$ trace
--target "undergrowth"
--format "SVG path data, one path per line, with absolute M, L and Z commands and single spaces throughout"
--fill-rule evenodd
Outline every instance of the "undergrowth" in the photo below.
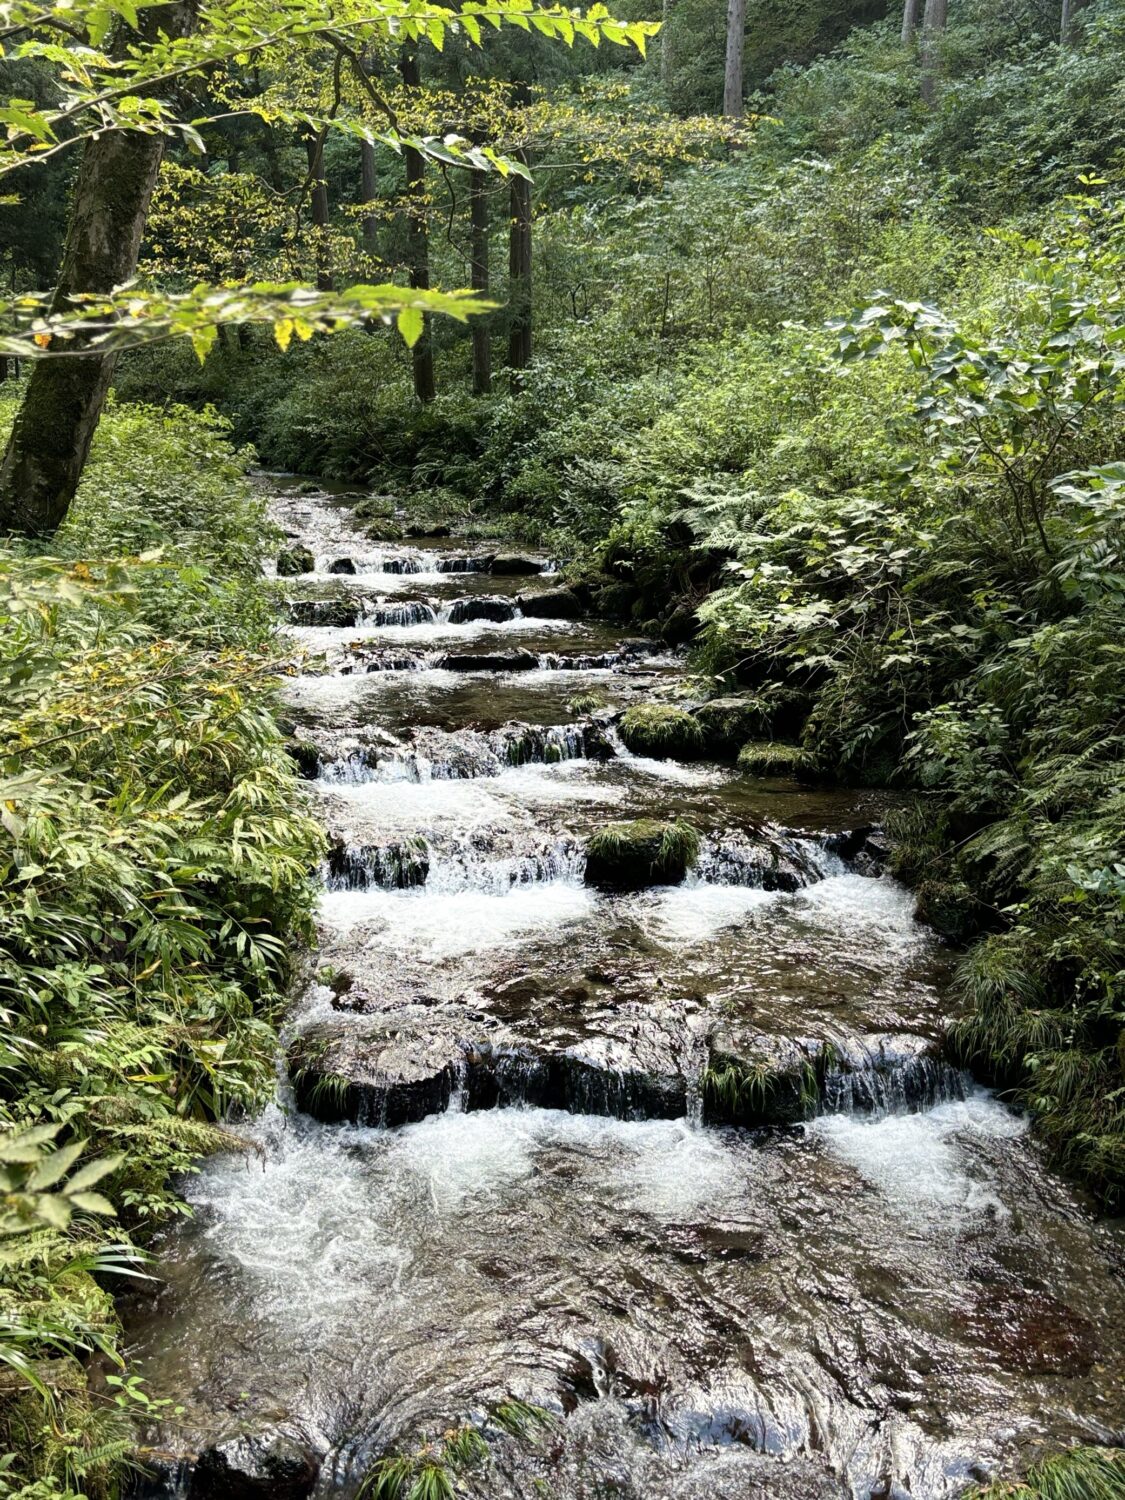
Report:
M 111 1494 L 130 1443 L 130 1414 L 149 1405 L 131 1377 L 95 1394 L 82 1373 L 85 1356 L 99 1349 L 112 1369 L 122 1365 L 111 1287 L 142 1270 L 142 1247 L 155 1225 L 185 1209 L 171 1181 L 226 1138 L 221 1123 L 235 1111 L 253 1111 L 273 1093 L 277 1014 L 295 940 L 308 930 L 321 834 L 301 806 L 293 767 L 272 717 L 271 611 L 260 563 L 273 535 L 217 420 L 207 415 L 112 408 L 102 422 L 76 506 L 48 556 L 29 547 L 0 551 L 0 1140 L 10 1220 L 0 1253 L 0 1361 L 13 1378 L 0 1392 L 0 1438 L 8 1455 L 4 1484 L 59 1483 L 94 1497 Z M 0 403 L 0 436 L 12 418 L 12 404 Z

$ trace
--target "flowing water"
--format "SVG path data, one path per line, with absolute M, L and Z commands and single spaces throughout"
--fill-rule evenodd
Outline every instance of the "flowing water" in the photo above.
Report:
M 353 1497 L 378 1458 L 469 1420 L 483 1424 L 495 1457 L 464 1491 L 479 1496 L 647 1500 L 942 1500 L 992 1473 L 1073 1441 L 1125 1441 L 1125 1236 L 1046 1169 L 1022 1119 L 940 1058 L 940 1032 L 951 1011 L 949 954 L 914 920 L 911 896 L 880 871 L 877 797 L 748 780 L 721 766 L 632 757 L 613 729 L 621 708 L 677 693 L 683 662 L 574 615 L 551 571 L 504 573 L 487 550 L 436 539 L 374 549 L 351 523 L 346 499 L 276 496 L 277 517 L 317 556 L 317 574 L 286 587 L 294 640 L 309 654 L 288 687 L 288 712 L 315 749 L 310 790 L 330 832 L 317 951 L 288 1027 L 281 1104 L 242 1132 L 247 1149 L 214 1159 L 185 1188 L 195 1216 L 164 1236 L 160 1282 L 126 1308 L 133 1348 L 154 1394 L 180 1406 L 152 1431 L 154 1466 L 140 1493 L 170 1496 Z M 704 835 L 699 863 L 683 884 L 610 896 L 584 883 L 584 836 L 605 821 L 637 815 L 688 818 Z M 487 1415 L 509 1395 L 543 1406 L 557 1419 L 537 1443 L 504 1436 Z M 731 1097 L 714 1080 L 743 1067 L 768 1068 L 780 1085 Z M 605 707 L 574 715 L 568 700 L 594 690 Z

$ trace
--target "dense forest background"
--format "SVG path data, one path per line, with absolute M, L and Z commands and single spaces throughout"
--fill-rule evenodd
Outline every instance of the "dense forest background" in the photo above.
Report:
M 549 545 L 594 607 L 692 649 L 701 692 L 753 691 L 756 731 L 742 758 L 747 771 L 911 789 L 917 810 L 898 817 L 896 871 L 916 887 L 920 914 L 965 948 L 953 1047 L 1031 1109 L 1051 1150 L 1111 1209 L 1125 1185 L 1125 796 L 1119 775 L 1125 734 L 1125 429 L 1124 3 L 966 0 L 899 7 L 831 0 L 624 0 L 621 20 L 663 22 L 645 57 L 620 47 L 566 46 L 518 27 L 434 46 L 373 45 L 347 70 L 329 47 L 214 67 L 182 84 L 199 138 L 170 138 L 138 251 L 139 288 L 308 283 L 327 295 L 364 283 L 476 288 L 496 309 L 467 323 L 428 314 L 412 347 L 375 316 L 309 339 L 282 320 L 199 324 L 188 338 L 137 339 L 122 355 L 75 502 L 55 535 L 11 544 L 0 579 L 3 816 L 0 998 L 10 1030 L 0 1052 L 1 1118 L 32 1131 L 3 1167 L 21 1244 L 8 1280 L 8 1364 L 114 1346 L 110 1278 L 127 1269 L 134 1241 L 177 1206 L 168 1179 L 217 1138 L 213 1122 L 233 1102 L 252 1107 L 272 1090 L 273 1017 L 287 978 L 287 943 L 308 924 L 319 835 L 302 811 L 270 706 L 270 604 L 259 561 L 278 542 L 242 476 L 250 444 L 263 466 L 357 481 L 434 521 Z M 140 1392 L 120 1376 L 108 1411 L 76 1387 L 45 1425 L 34 1402 L 9 1422 L 14 1468 L 0 1460 L 0 1494 L 112 1493 Z M 79 155 L 63 152 L 7 175 L 0 200 L 0 280 L 9 298 L 50 289 L 59 273 Z M 492 145 L 531 177 L 377 144 L 344 126 L 390 120 L 406 134 Z M 0 432 L 9 432 L 38 349 L 10 340 L 0 361 Z M 56 82 L 44 61 L 9 57 L 6 92 L 47 109 Z M 108 1216 L 111 1197 L 123 1224 L 111 1234 L 69 1231 L 73 1215 Z

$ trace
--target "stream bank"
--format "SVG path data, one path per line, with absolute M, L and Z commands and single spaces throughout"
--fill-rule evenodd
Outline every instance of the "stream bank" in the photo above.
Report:
M 946 1497 L 1045 1448 L 1123 1438 L 1121 1227 L 1093 1221 L 1078 1197 L 1044 1168 L 1022 1120 L 942 1059 L 939 1040 L 950 1009 L 948 951 L 914 920 L 911 896 L 881 872 L 880 797 L 745 777 L 727 764 L 630 754 L 616 729 L 623 710 L 676 697 L 680 657 L 580 615 L 549 562 L 436 538 L 372 545 L 344 500 L 278 488 L 274 512 L 314 566 L 285 584 L 293 637 L 319 658 L 286 688 L 302 765 L 330 836 L 316 963 L 289 1022 L 283 1103 L 245 1131 L 255 1153 L 212 1161 L 187 1191 L 197 1217 L 165 1237 L 165 1285 L 129 1312 L 134 1352 L 156 1396 L 175 1396 L 184 1410 L 151 1435 L 162 1456 L 148 1494 L 352 1497 L 377 1459 L 517 1395 L 559 1418 L 546 1451 L 498 1439 L 490 1493 L 578 1497 Z M 677 883 L 591 883 L 587 845 L 608 823 L 696 829 L 692 869 Z

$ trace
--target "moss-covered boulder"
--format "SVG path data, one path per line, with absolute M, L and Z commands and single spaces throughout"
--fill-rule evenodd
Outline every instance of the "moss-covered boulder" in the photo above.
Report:
M 282 577 L 291 577 L 313 572 L 315 568 L 315 559 L 312 552 L 306 547 L 299 544 L 283 549 L 277 557 L 277 574 Z
M 404 538 L 403 527 L 395 520 L 388 518 L 375 520 L 365 527 L 365 535 L 372 541 L 383 543 L 401 542 Z
M 353 507 L 352 514 L 355 520 L 365 522 L 394 519 L 395 503 L 394 497 L 383 495 L 372 495 L 363 498 Z
M 741 746 L 752 740 L 761 740 L 767 736 L 797 732 L 807 712 L 808 700 L 804 693 L 778 685 L 767 685 L 757 692 L 727 695 L 715 698 L 697 708 L 694 713 L 704 735 L 709 752 L 717 756 L 736 756 Z
M 979 902 L 965 882 L 958 880 L 928 878 L 921 881 L 916 891 L 915 914 L 918 920 L 930 925 L 942 936 L 954 942 L 967 942 L 981 934 L 989 925 L 989 909 Z
M 799 746 L 778 741 L 751 741 L 742 747 L 738 757 L 738 768 L 747 775 L 768 778 L 781 778 L 804 781 L 816 780 L 817 774 L 817 762 L 813 755 Z
M 654 885 L 679 884 L 697 860 L 700 846 L 699 834 L 687 823 L 642 819 L 610 824 L 591 835 L 586 844 L 586 884 L 609 890 L 635 890 Z
M 705 748 L 703 733 L 697 720 L 689 712 L 671 705 L 650 704 L 636 706 L 627 710 L 620 721 L 619 730 L 623 742 L 632 753 L 659 758 L 688 758 L 700 756 Z

